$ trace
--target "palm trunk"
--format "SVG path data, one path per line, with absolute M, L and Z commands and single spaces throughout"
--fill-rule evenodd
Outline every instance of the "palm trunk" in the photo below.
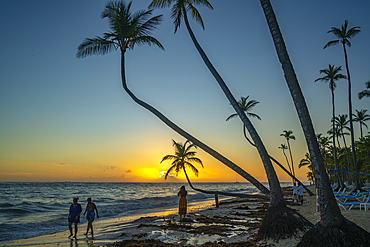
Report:
M 283 169 L 283 171 L 287 173 L 288 175 L 292 177 L 293 181 L 295 180 L 296 181 L 302 184 L 303 188 L 307 191 L 310 196 L 311 196 L 315 195 L 293 175 L 291 171 L 290 172 L 286 170 L 284 166 L 279 163 L 276 159 L 271 156 L 270 155 L 270 159 L 276 163 L 279 167 Z M 256 147 L 254 143 L 250 140 L 249 139 L 246 134 L 245 127 L 244 125 L 244 136 L 247 140 L 252 146 Z M 287 157 L 284 153 L 285 156 L 287 161 L 289 167 L 289 163 Z M 284 152 L 284 150 L 282 151 Z
M 355 149 L 354 134 L 353 122 L 352 115 L 352 109 L 351 90 L 351 82 L 349 68 L 348 63 L 348 59 L 345 45 L 346 44 L 342 43 L 343 44 L 345 59 L 346 68 L 347 72 L 348 84 L 348 91 L 349 111 L 349 119 L 350 125 L 351 141 L 352 149 L 353 161 L 355 169 L 356 175 L 355 174 L 356 189 L 355 187 L 356 190 L 361 188 L 360 185 L 359 179 L 358 168 L 357 162 Z
M 346 146 L 345 136 L 343 131 L 343 127 L 341 130 L 341 131 L 344 144 L 346 156 L 347 164 L 347 171 L 350 172 L 350 161 L 348 153 L 347 144 Z M 350 175 L 351 174 L 347 173 L 347 180 L 350 184 L 351 182 Z
M 332 112 L 333 116 L 332 116 L 333 134 L 333 149 L 334 149 L 333 153 L 334 157 L 334 161 L 335 169 L 338 170 L 337 159 L 336 151 L 335 138 L 335 105 L 334 94 L 334 90 L 331 90 L 332 96 Z M 339 178 L 339 176 L 337 172 L 335 172 L 336 179 L 338 184 L 341 184 Z
M 295 176 L 294 166 L 293 165 L 293 161 L 291 149 L 289 139 L 287 139 L 288 146 L 291 160 L 292 171 L 294 176 Z
M 161 113 L 153 107 L 137 98 L 129 89 L 127 86 L 125 76 L 125 68 L 124 61 L 125 63 L 124 54 L 124 50 L 121 54 L 121 70 L 122 84 L 124 89 L 135 102 L 143 107 L 148 110 L 156 116 L 163 122 L 172 129 L 179 134 L 190 141 L 221 162 L 236 172 L 255 186 L 264 194 L 267 195 L 271 192 L 262 184 L 249 174 L 241 168 L 214 150 L 179 127 L 171 121 Z
M 279 181 L 266 149 L 256 130 L 241 108 L 221 77 L 216 70 L 197 41 L 194 34 L 191 29 L 188 21 L 186 11 L 183 4 L 182 7 L 184 14 L 184 21 L 190 36 L 196 48 L 207 67 L 216 80 L 241 120 L 248 130 L 255 144 L 263 163 L 268 179 L 270 190 L 270 203 L 265 217 L 258 233 L 260 238 L 282 238 L 293 235 L 299 230 L 304 231 L 309 223 L 305 218 L 295 218 L 294 212 L 287 208 L 282 192 Z
M 288 167 L 290 171 L 291 174 L 292 172 L 292 170 L 289 163 L 288 158 L 283 148 L 283 153 L 285 157 Z M 294 183 L 294 178 L 293 181 Z
M 184 18 L 187 29 L 196 48 L 207 67 L 215 78 L 218 83 L 223 91 L 225 95 L 241 119 L 244 124 L 247 128 L 257 148 L 263 162 L 267 175 L 269 182 L 271 199 L 271 203 L 274 205 L 286 204 L 285 203 L 279 182 L 275 172 L 272 166 L 270 159 L 266 150 L 257 132 L 241 108 L 221 77 L 211 63 L 203 50 L 197 41 L 193 32 L 192 31 L 188 22 L 186 11 L 184 6 L 182 6 L 184 14 Z
M 316 180 L 316 185 L 318 192 L 320 207 L 321 220 L 310 230 L 304 235 L 298 246 L 322 246 L 326 243 L 329 246 L 343 246 L 343 244 L 348 238 L 350 243 L 361 242 L 363 246 L 370 244 L 370 234 L 355 224 L 345 219 L 341 213 L 331 188 L 329 178 L 326 172 L 322 156 L 319 149 L 313 126 L 305 100 L 301 90 L 291 62 L 280 30 L 276 18 L 269 0 L 260 0 L 273 40 L 278 57 L 283 69 L 285 78 L 293 100 L 305 137 L 312 161 Z M 355 235 L 360 239 L 358 240 L 350 237 Z M 345 228 L 347 231 L 340 231 Z

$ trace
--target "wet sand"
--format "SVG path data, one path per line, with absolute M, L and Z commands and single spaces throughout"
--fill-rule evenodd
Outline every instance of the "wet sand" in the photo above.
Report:
M 231 201 L 222 201 L 217 209 L 214 205 L 214 201 L 206 202 L 200 205 L 190 205 L 186 220 L 180 221 L 175 208 L 160 212 L 147 212 L 136 220 L 131 220 L 140 216 L 136 215 L 131 218 L 94 222 L 94 239 L 89 235 L 87 239 L 83 234 L 86 229 L 86 225 L 80 226 L 77 240 L 68 239 L 69 231 L 27 239 L 18 240 L 1 244 L 5 246 L 66 246 L 70 247 L 101 246 L 159 246 L 195 245 L 204 247 L 217 246 L 274 246 L 278 247 L 287 246 L 295 246 L 299 241 L 303 233 L 293 238 L 281 240 L 279 242 L 258 240 L 257 233 L 268 206 L 268 201 L 257 199 L 235 199 Z M 308 220 L 315 224 L 320 220 L 320 213 L 316 211 L 316 196 L 309 196 L 305 191 L 303 206 L 288 206 L 295 209 Z M 366 230 L 370 232 L 370 211 L 360 211 L 357 205 L 349 211 L 341 209 L 344 216 Z M 283 188 L 284 194 L 287 200 L 291 200 L 292 188 Z M 309 186 L 310 190 L 315 194 L 315 186 Z

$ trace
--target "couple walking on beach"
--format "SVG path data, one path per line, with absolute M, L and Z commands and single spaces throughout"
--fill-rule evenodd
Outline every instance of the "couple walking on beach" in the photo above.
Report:
M 71 204 L 69 211 L 68 219 L 69 225 L 68 223 L 70 234 L 69 238 L 73 236 L 72 229 L 72 224 L 74 223 L 75 234 L 73 238 L 77 238 L 78 224 L 80 221 L 80 215 L 82 212 L 82 208 L 80 204 L 78 202 L 79 198 L 77 197 L 73 199 L 73 204 Z M 93 238 L 93 229 L 92 222 L 94 221 L 95 217 L 95 210 L 96 212 L 97 218 L 99 218 L 99 216 L 97 208 L 95 204 L 93 203 L 91 198 L 87 198 L 87 205 L 84 213 L 84 216 L 87 212 L 86 218 L 88 221 L 87 230 L 85 234 L 83 234 L 87 236 L 90 228 L 91 230 L 91 234 Z
M 303 185 L 299 182 L 297 187 L 296 183 L 295 181 L 292 188 L 293 190 L 293 202 L 296 201 L 298 205 L 299 204 L 301 204 L 302 206 L 303 202 Z

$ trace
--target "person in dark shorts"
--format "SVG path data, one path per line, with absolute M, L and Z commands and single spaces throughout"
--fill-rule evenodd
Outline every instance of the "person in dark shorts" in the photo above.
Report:
M 78 202 L 79 198 L 77 197 L 73 199 L 73 204 L 71 204 L 69 211 L 68 220 L 69 224 L 68 224 L 70 232 L 70 234 L 69 238 L 73 236 L 72 229 L 72 225 L 74 222 L 75 233 L 74 238 L 77 238 L 78 224 L 80 221 L 80 215 L 82 211 L 82 208 L 80 204 L 78 204 Z
M 85 234 L 83 235 L 87 235 L 89 231 L 89 229 L 91 229 L 91 233 L 92 237 L 94 237 L 93 230 L 92 222 L 94 221 L 95 217 L 95 212 L 96 210 L 96 215 L 98 219 L 99 217 L 99 216 L 97 208 L 95 204 L 96 203 L 93 203 L 91 198 L 88 198 L 87 200 L 87 204 L 86 209 L 84 213 L 84 216 L 86 213 L 86 218 L 88 221 L 87 230 Z
M 187 202 L 186 195 L 187 197 L 187 192 L 184 185 L 180 189 L 179 193 L 178 191 L 178 196 L 180 196 L 179 205 L 179 211 L 180 219 L 181 221 L 181 219 L 182 214 L 184 219 L 187 212 Z

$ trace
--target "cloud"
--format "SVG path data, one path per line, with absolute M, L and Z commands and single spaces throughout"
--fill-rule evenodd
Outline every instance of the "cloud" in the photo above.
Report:
M 127 169 L 129 170 L 126 170 L 126 173 L 133 173 L 131 169 Z
M 53 165 L 68 166 L 78 166 L 85 167 L 88 165 L 75 164 L 61 163 L 49 163 Z

